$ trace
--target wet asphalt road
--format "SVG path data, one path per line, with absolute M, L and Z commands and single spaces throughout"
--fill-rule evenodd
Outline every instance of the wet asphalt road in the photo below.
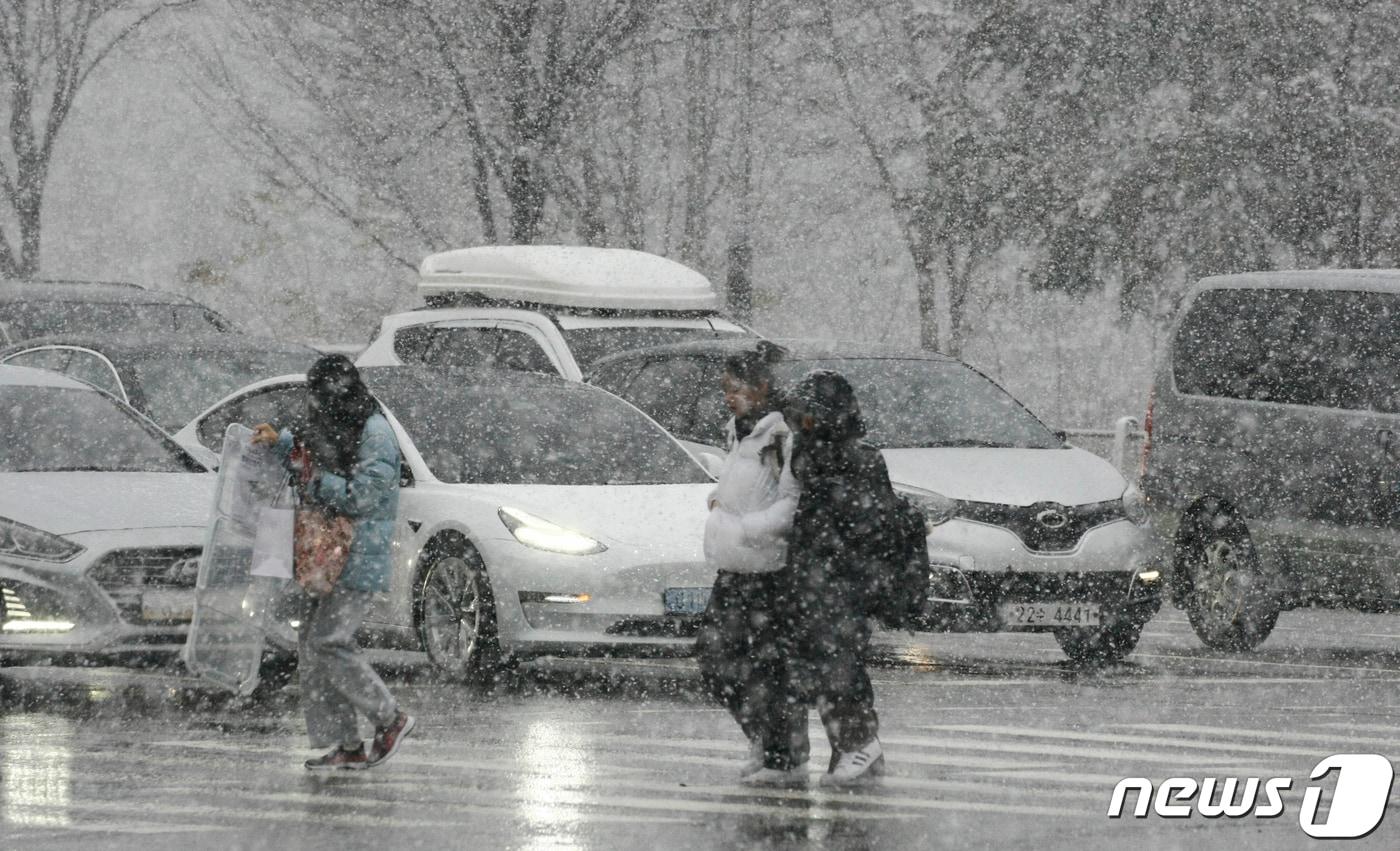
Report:
M 734 783 L 745 745 L 729 719 L 697 694 L 689 663 L 558 661 L 534 664 L 491 694 L 433 682 L 421 667 L 394 668 L 390 685 L 422 724 L 395 760 L 369 772 L 311 778 L 299 765 L 309 755 L 292 693 L 248 706 L 207 698 L 170 677 L 99 670 L 0 670 L 0 848 L 280 849 L 519 848 L 1176 848 L 1274 849 L 1317 846 L 1298 827 L 1298 812 L 1311 766 L 1334 752 L 1400 754 L 1400 617 L 1311 611 L 1285 615 L 1271 640 L 1251 655 L 1202 650 L 1177 611 L 1163 611 L 1128 664 L 1085 672 L 1066 665 L 1049 636 L 900 636 L 888 639 L 873 674 L 890 772 L 879 787 L 848 793 L 819 792 L 814 783 L 829 754 L 815 725 L 811 790 L 753 792 Z M 1125 777 L 1294 777 L 1283 816 L 1275 819 L 1107 819 L 1114 784 Z M 1400 814 L 1392 811 L 1374 835 L 1348 848 L 1400 846 Z

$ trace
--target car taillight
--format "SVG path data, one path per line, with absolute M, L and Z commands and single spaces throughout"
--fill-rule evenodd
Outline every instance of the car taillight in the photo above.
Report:
M 1145 477 L 1147 472 L 1149 456 L 1152 448 L 1153 423 L 1155 403 L 1155 391 L 1150 393 L 1143 426 L 1145 435 L 1141 452 L 1139 472 L 1139 482 L 1141 483 Z

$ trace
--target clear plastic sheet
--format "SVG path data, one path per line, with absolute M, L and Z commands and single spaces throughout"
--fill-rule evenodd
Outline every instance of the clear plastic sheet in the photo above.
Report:
M 259 514 L 267 507 L 291 505 L 285 472 L 270 449 L 251 445 L 252 430 L 238 424 L 230 424 L 225 435 L 213 514 L 207 531 L 196 587 L 195 612 L 183 654 L 189 672 L 240 695 L 250 695 L 258 684 L 262 657 L 268 643 L 284 649 L 295 647 L 295 636 L 287 619 L 295 585 L 284 579 L 251 575 Z

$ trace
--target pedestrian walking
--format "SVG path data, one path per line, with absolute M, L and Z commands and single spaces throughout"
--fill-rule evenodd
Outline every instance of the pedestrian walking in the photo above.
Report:
M 785 570 L 775 576 L 782 642 L 781 667 L 789 706 L 800 706 L 799 712 L 786 711 L 774 722 L 788 724 L 787 736 L 775 739 L 784 746 L 768 753 L 764 774 L 752 781 L 775 785 L 806 783 L 805 770 L 796 775 L 807 752 L 806 706 L 816 705 L 831 746 L 832 758 L 822 785 L 844 786 L 866 782 L 883 773 L 884 763 L 873 690 L 863 662 L 870 636 L 868 612 L 869 566 L 884 554 L 882 537 L 899 508 L 884 461 L 877 449 L 862 440 L 866 431 L 853 388 L 841 374 L 821 369 L 806 376 L 790 394 L 785 412 L 793 435 L 792 471 L 800 486 Z
M 269 424 L 257 425 L 254 442 L 273 446 L 293 474 L 303 509 L 313 508 L 350 520 L 351 538 L 348 559 L 328 595 L 303 594 L 299 634 L 299 673 L 307 731 L 313 747 L 334 747 L 330 752 L 304 763 L 307 770 L 320 771 L 369 768 L 390 758 L 413 729 L 416 719 L 402 711 L 385 684 L 360 653 L 355 637 L 369 610 L 374 592 L 388 592 L 391 568 L 390 546 L 399 498 L 400 452 L 391 428 L 350 360 L 341 355 L 330 355 L 317 360 L 307 373 L 306 415 L 302 422 L 280 430 Z M 359 731 L 359 715 L 366 716 L 376 730 L 368 755 Z
M 797 484 L 792 474 L 790 437 L 773 378 L 772 365 L 782 351 L 767 342 L 727 359 L 722 380 L 723 400 L 733 415 L 726 427 L 727 451 L 715 490 L 711 493 L 704 539 L 705 558 L 718 572 L 697 640 L 697 654 L 706 689 L 731 713 L 749 742 L 749 755 L 741 771 L 741 778 L 763 769 L 767 747 L 779 748 L 775 737 L 786 734 L 789 723 L 772 723 L 783 716 L 786 695 L 780 675 L 774 575 L 783 568 L 786 557 L 786 540 L 797 504 Z

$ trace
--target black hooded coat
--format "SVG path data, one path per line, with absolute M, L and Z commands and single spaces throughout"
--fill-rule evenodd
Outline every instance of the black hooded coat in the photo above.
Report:
M 866 431 L 851 387 L 840 374 L 820 370 L 809 375 L 793 394 L 795 406 L 814 419 L 814 428 L 797 432 L 793 462 L 794 473 L 802 485 L 788 548 L 786 599 L 780 609 L 788 620 L 786 635 L 790 687 L 797 697 L 813 698 L 868 689 L 861 660 L 870 637 L 866 602 L 868 583 L 865 570 L 881 549 L 880 537 L 898 503 L 880 450 L 862 440 Z

